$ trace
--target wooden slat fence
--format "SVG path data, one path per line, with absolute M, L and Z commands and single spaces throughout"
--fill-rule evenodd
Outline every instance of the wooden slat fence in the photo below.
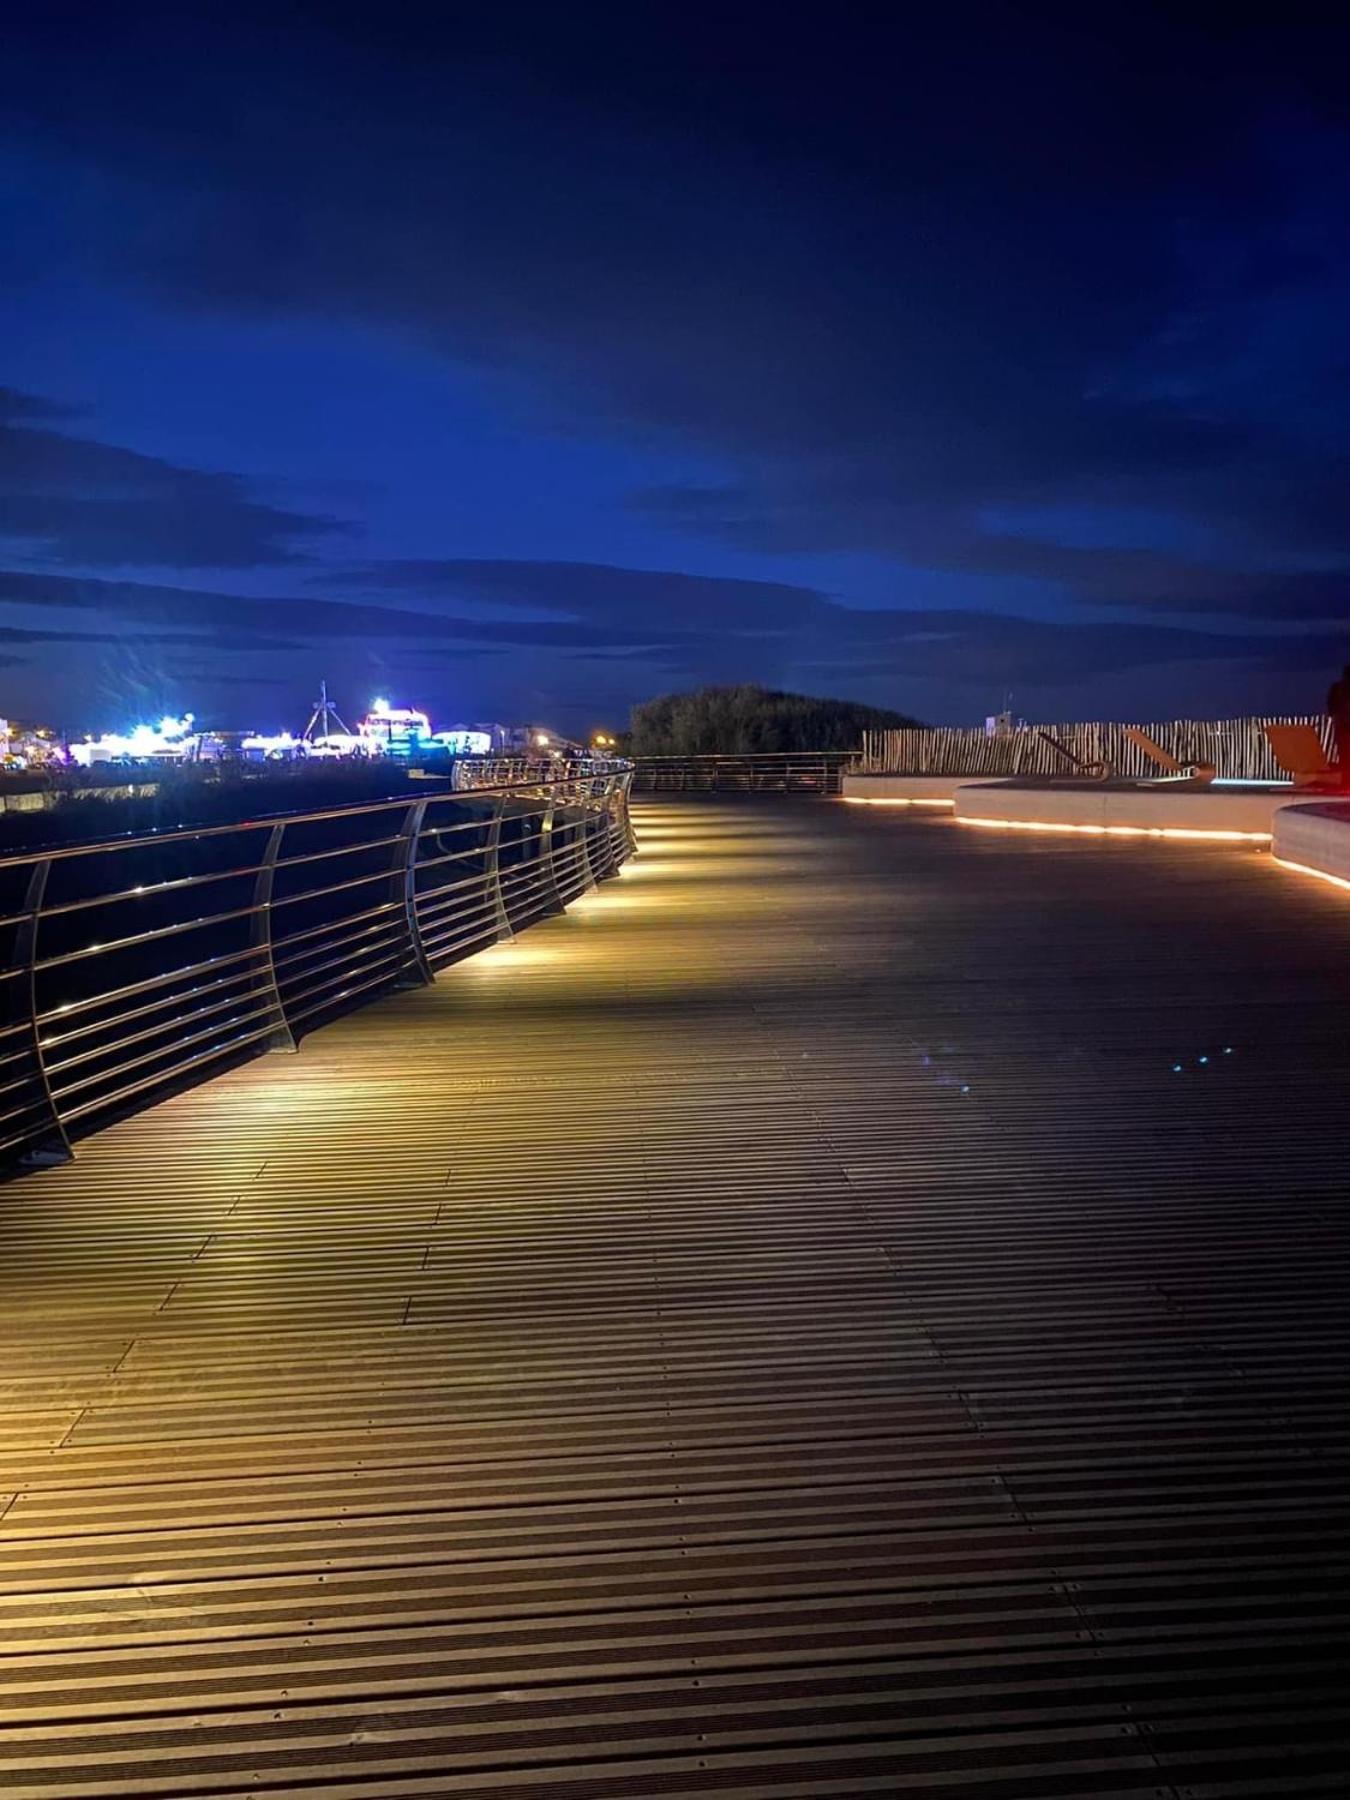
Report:
M 861 769 L 868 772 L 982 776 L 1050 775 L 1071 773 L 1073 767 L 1039 732 L 1059 741 L 1084 763 L 1106 762 L 1122 778 L 1156 777 L 1159 768 L 1125 734 L 1125 726 L 1112 722 L 1080 722 L 1022 727 L 1005 736 L 992 736 L 978 728 L 914 728 L 865 732 Z M 1184 762 L 1213 762 L 1221 779 L 1271 780 L 1282 777 L 1262 728 L 1267 724 L 1308 724 L 1318 731 L 1330 755 L 1330 721 L 1321 715 L 1286 715 L 1215 720 L 1170 720 L 1138 726 L 1162 748 Z

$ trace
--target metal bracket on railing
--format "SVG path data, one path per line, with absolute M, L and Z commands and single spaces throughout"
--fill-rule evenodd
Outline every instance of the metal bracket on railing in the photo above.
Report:
M 250 926 L 250 947 L 262 952 L 265 960 L 260 971 L 263 987 L 276 1019 L 273 1029 L 263 1041 L 262 1048 L 294 1053 L 298 1047 L 287 1019 L 277 977 L 272 931 L 275 872 L 286 828 L 284 820 L 271 827 L 262 860 L 256 872 Z
M 496 795 L 485 848 L 486 860 L 485 873 L 499 942 L 511 939 L 514 934 L 505 902 L 501 878 L 500 852 L 505 796 L 500 793 Z
M 399 986 L 429 985 L 436 980 L 425 949 L 416 908 L 416 871 L 417 855 L 428 799 L 424 797 L 409 806 L 404 816 L 402 830 L 395 844 L 395 876 L 405 919 L 407 961 L 400 973 Z
M 44 1118 L 31 1132 L 32 1142 L 19 1159 L 21 1165 L 36 1167 L 58 1164 L 72 1159 L 73 1152 L 53 1095 L 46 1066 L 37 1009 L 36 968 L 38 929 L 52 859 L 46 857 L 33 865 L 25 896 L 23 916 L 17 928 L 12 954 L 12 966 L 18 973 L 16 984 L 27 1011 L 29 1045 Z

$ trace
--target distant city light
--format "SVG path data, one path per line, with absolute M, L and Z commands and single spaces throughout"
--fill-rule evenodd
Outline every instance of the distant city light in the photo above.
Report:
M 240 746 L 243 751 L 261 751 L 265 756 L 274 757 L 292 756 L 303 753 L 305 747 L 302 741 L 287 731 L 275 734 L 255 734 L 244 737 Z
M 359 728 L 360 734 L 372 747 L 389 754 L 405 756 L 431 741 L 431 729 L 429 715 L 421 709 L 391 706 L 386 698 L 378 698 Z
M 195 755 L 199 740 L 193 732 L 193 715 L 188 713 L 179 718 L 167 715 L 160 720 L 158 726 L 139 724 L 126 733 L 110 733 L 98 739 L 89 738 L 70 746 L 71 757 L 79 766 L 89 767 L 96 763 L 123 759 L 170 758 L 186 760 Z

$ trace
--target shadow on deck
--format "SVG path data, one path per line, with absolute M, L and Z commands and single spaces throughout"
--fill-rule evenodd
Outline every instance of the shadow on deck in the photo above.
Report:
M 1014 1798 L 1344 1793 L 1350 1762 L 1347 1599 L 1346 1033 L 1350 907 L 1248 851 L 1014 841 L 822 801 L 651 802 L 638 810 L 641 858 L 572 913 L 309 1038 L 298 1057 L 261 1059 L 85 1142 L 79 1161 L 0 1191 L 0 1607 L 0 1784 L 8 1796 L 211 1795 L 802 1796 L 909 1792 Z

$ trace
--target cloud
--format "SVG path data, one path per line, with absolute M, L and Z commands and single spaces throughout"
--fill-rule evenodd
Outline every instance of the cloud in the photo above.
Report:
M 22 623 L 0 628 L 0 647 L 56 639 L 99 651 L 93 667 L 71 670 L 58 699 L 64 710 L 97 687 L 105 712 L 184 704 L 248 683 L 257 669 L 265 687 L 279 686 L 284 672 L 299 701 L 324 667 L 347 694 L 415 681 L 456 711 L 493 712 L 514 692 L 509 708 L 563 715 L 598 701 L 579 664 L 607 686 L 606 712 L 664 687 L 730 680 L 757 680 L 788 687 L 826 686 L 876 699 L 941 691 L 966 712 L 1009 687 L 1071 716 L 1077 686 L 1139 674 L 1141 692 L 1160 670 L 1185 711 L 1213 667 L 1257 706 L 1320 690 L 1322 670 L 1345 659 L 1339 637 L 1328 632 L 1182 629 L 1162 622 L 1064 623 L 994 612 L 943 608 L 858 610 L 809 587 L 605 564 L 450 561 L 370 566 L 348 576 L 366 595 L 349 601 L 304 596 L 260 598 L 209 589 L 0 571 L 0 608 L 16 608 Z M 472 605 L 488 616 L 461 617 L 458 605 Z M 454 680 L 457 665 L 481 675 Z M 194 691 L 182 701 L 181 680 L 190 678 Z M 371 589 L 391 595 L 388 605 L 369 597 Z
M 0 424 L 35 421 L 49 421 L 73 416 L 73 410 L 46 399 L 0 384 Z
M 693 574 L 679 571 L 631 569 L 597 562 L 448 559 L 395 559 L 326 576 L 331 585 L 490 602 L 498 606 L 560 613 L 617 624 L 627 631 L 641 628 L 647 617 L 665 617 L 688 628 L 721 625 L 729 617 L 748 620 L 752 615 L 777 629 L 812 615 L 826 598 L 823 592 L 796 584 Z
M 0 537 L 46 560 L 64 565 L 245 568 L 310 560 L 297 541 L 341 533 L 348 529 L 335 520 L 281 508 L 252 497 L 242 477 L 182 467 L 126 448 L 53 430 L 48 422 L 61 412 L 37 397 L 0 389 Z
M 341 641 L 441 643 L 460 647 L 475 644 L 542 649 L 605 646 L 612 638 L 605 622 L 569 618 L 554 623 L 495 618 L 468 618 L 402 607 L 291 596 L 264 597 L 141 582 L 0 569 L 0 605 L 96 612 L 109 618 L 177 628 L 174 639 L 158 632 L 154 642 L 206 643 L 206 634 L 214 647 L 259 650 L 289 648 L 298 640 L 316 644 Z
M 1123 668 L 1214 659 L 1261 660 L 1283 667 L 1316 669 L 1340 653 L 1336 634 L 1226 633 L 1190 630 L 1159 623 L 1059 623 L 988 611 L 945 609 L 862 610 L 846 607 L 820 590 L 788 584 L 581 563 L 445 559 L 395 562 L 348 571 L 339 579 L 356 587 L 419 595 L 428 605 L 437 598 L 501 604 L 565 619 L 554 630 L 585 629 L 601 641 L 578 654 L 605 659 L 669 662 L 697 679 L 717 679 L 732 656 L 776 679 L 789 668 L 828 661 L 871 679 L 879 674 L 1001 686 L 1009 682 L 1065 682 Z

